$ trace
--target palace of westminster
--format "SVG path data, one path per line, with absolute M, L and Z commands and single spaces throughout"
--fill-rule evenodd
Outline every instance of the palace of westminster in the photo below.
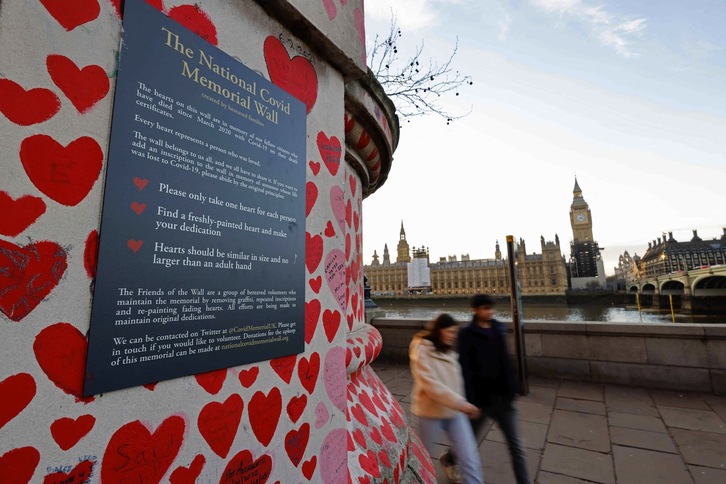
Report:
M 388 246 L 384 247 L 383 260 L 374 252 L 372 263 L 363 267 L 372 295 L 404 296 L 411 294 L 426 294 L 444 296 L 463 296 L 478 292 L 500 295 L 510 295 L 510 282 L 508 264 L 496 242 L 494 259 L 471 260 L 467 254 L 457 260 L 456 256 L 442 257 L 438 262 L 430 263 L 428 248 L 409 248 L 402 222 L 395 263 L 391 261 Z M 562 296 L 569 290 L 605 289 L 607 285 L 600 249 L 593 236 L 591 213 L 576 179 L 570 211 L 570 221 L 573 233 L 568 262 L 562 254 L 559 238 L 556 234 L 554 242 L 540 238 L 541 253 L 527 253 L 525 241 L 520 238 L 515 253 L 519 281 L 523 295 Z M 688 242 L 677 242 L 671 235 L 650 243 L 643 257 L 631 256 L 626 252 L 620 256 L 619 266 L 615 268 L 616 287 L 627 284 L 638 277 L 665 274 L 677 268 L 688 270 L 707 265 L 724 264 L 726 260 L 726 227 L 721 238 L 703 242 L 694 230 L 694 238 Z

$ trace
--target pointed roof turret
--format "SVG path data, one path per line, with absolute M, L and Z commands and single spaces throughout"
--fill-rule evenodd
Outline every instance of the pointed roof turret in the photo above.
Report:
M 580 187 L 576 177 L 575 178 L 575 184 L 573 190 L 573 195 L 576 197 L 581 197 L 582 195 L 582 191 Z

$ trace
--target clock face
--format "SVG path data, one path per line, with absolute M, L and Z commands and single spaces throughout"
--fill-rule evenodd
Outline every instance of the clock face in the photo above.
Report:
M 586 218 L 586 215 L 583 213 L 578 213 L 577 215 L 576 213 L 575 220 L 576 222 L 581 223 L 585 222 Z

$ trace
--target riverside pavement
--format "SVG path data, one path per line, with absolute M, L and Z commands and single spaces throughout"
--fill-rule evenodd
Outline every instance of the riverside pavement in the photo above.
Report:
M 534 482 L 543 484 L 598 483 L 642 484 L 726 483 L 726 396 L 649 389 L 607 384 L 536 378 L 529 377 L 529 395 L 517 398 L 519 430 L 527 452 L 530 475 Z M 503 435 L 490 420 L 479 436 L 479 446 L 486 484 L 514 483 L 509 454 Z M 410 414 L 412 379 L 408 365 L 376 360 L 372 367 L 404 409 L 411 424 L 415 426 Z M 432 456 L 440 484 L 447 483 L 437 458 L 447 445 L 443 440 Z

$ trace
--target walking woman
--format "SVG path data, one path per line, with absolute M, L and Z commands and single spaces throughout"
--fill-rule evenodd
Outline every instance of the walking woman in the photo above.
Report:
M 480 414 L 478 408 L 467 402 L 464 393 L 464 385 L 461 369 L 455 349 L 459 327 L 454 319 L 448 314 L 441 314 L 431 324 L 429 329 L 418 334 L 413 338 L 409 350 L 410 365 L 414 381 L 412 396 L 412 412 L 418 421 L 420 437 L 430 454 L 442 431 L 446 433 L 456 460 L 464 484 L 483 484 L 483 473 L 475 438 L 469 418 L 478 418 Z

